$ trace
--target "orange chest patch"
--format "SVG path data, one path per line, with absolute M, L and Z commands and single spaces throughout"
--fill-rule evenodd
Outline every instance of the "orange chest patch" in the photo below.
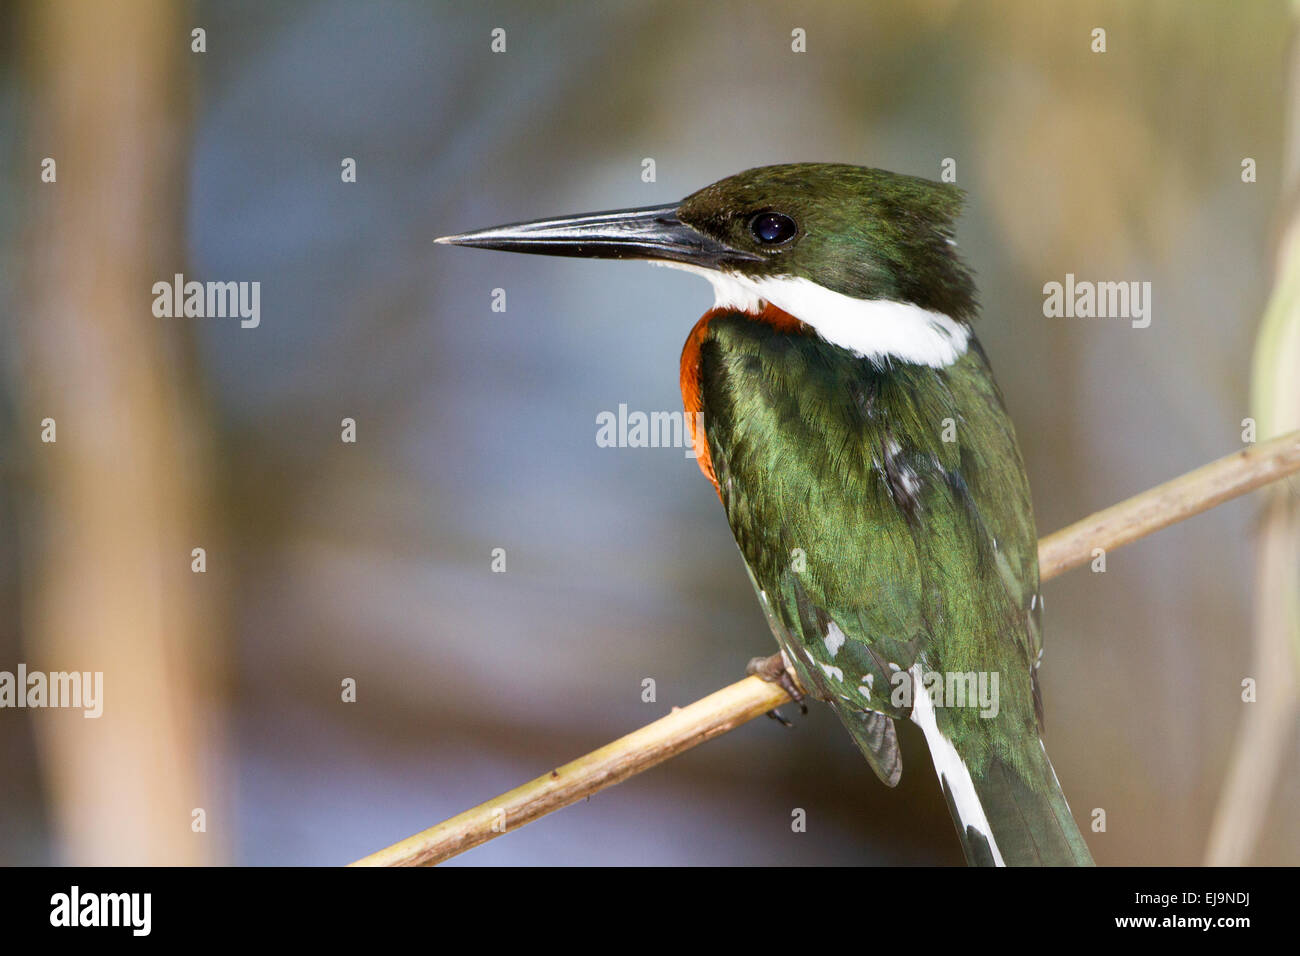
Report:
M 695 456 L 700 469 L 721 497 L 720 487 L 715 474 L 705 431 L 701 373 L 701 349 L 708 335 L 709 324 L 717 315 L 734 314 L 734 309 L 713 309 L 703 315 L 691 330 L 683 347 L 680 366 L 680 383 L 687 423 Z M 768 324 L 783 332 L 804 332 L 808 328 L 799 319 L 771 305 L 765 305 L 763 312 L 758 315 L 747 315 L 751 320 Z

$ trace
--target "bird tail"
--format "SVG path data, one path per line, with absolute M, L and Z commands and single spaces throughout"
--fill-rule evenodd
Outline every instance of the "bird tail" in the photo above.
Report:
M 1093 866 L 1093 860 L 1076 824 L 1041 740 L 1035 735 L 1026 736 L 1013 761 L 985 753 L 980 761 L 962 753 L 938 728 L 926 694 L 919 694 L 912 718 L 923 730 L 968 863 L 973 866 Z
M 969 775 L 966 782 L 971 783 L 989 832 L 988 837 L 976 826 L 962 818 L 954 788 L 941 776 L 945 793 L 969 865 L 1046 866 L 1093 866 L 1093 860 L 1072 815 L 1049 758 L 1038 739 L 1031 739 L 1025 749 L 1027 760 L 1020 762 L 1028 769 L 1020 769 L 995 756 L 988 758 L 983 772 Z

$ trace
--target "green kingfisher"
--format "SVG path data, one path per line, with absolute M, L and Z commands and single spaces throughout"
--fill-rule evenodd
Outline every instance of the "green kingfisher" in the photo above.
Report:
M 515 252 L 647 261 L 699 273 L 713 283 L 715 302 L 688 334 L 680 363 L 680 384 L 697 462 L 719 497 L 781 654 L 751 662 L 751 671 L 830 704 L 881 781 L 896 786 L 903 768 L 894 720 L 911 719 L 924 734 L 967 861 L 973 865 L 1092 865 L 1042 742 L 1043 711 L 1038 679 L 1043 647 L 1036 532 L 1027 479 L 1015 433 L 985 353 L 970 327 L 977 311 L 975 281 L 955 248 L 954 227 L 964 196 L 957 187 L 875 169 L 839 164 L 802 163 L 754 168 L 705 187 L 677 204 L 523 222 L 442 238 L 438 242 Z

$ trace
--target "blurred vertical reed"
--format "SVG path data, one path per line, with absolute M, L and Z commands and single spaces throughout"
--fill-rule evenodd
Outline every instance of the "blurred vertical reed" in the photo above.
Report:
M 1205 860 L 1208 865 L 1233 866 L 1249 863 L 1264 827 L 1300 710 L 1300 487 L 1295 477 L 1266 489 L 1256 544 L 1257 559 L 1251 657 L 1243 675 L 1256 681 L 1257 700 L 1245 706 L 1209 835 Z M 1293 34 L 1289 70 L 1282 195 L 1286 212 L 1276 256 L 1274 287 L 1261 322 L 1254 349 L 1250 408 L 1260 442 L 1300 427 L 1300 188 L 1300 48 Z M 1292 4 L 1293 24 L 1300 25 L 1300 3 Z
M 206 770 L 220 726 L 205 707 L 221 669 L 210 574 L 191 573 L 191 549 L 206 546 L 211 564 L 220 560 L 208 514 L 207 428 L 183 356 L 184 326 L 151 315 L 151 284 L 184 269 L 183 221 L 189 136 L 189 15 L 184 7 L 162 0 L 114 4 L 33 2 L 23 9 L 22 36 L 31 148 L 29 177 L 38 183 L 43 156 L 56 161 L 57 179 L 28 191 L 31 227 L 25 240 L 24 303 L 12 346 L 20 356 L 22 615 L 24 652 L 31 669 L 103 673 L 103 716 L 88 720 L 76 708 L 32 712 L 59 861 L 79 865 L 197 864 L 213 861 L 210 840 L 193 826 L 195 809 L 204 810 L 210 826 L 222 820 Z M 53 419 L 55 442 L 42 440 L 45 419 Z

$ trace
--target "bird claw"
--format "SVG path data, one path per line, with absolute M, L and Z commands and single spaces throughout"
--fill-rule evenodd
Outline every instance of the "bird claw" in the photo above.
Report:
M 766 712 L 767 717 L 776 721 L 786 728 L 793 728 L 793 723 L 783 716 L 777 708 Z
M 746 667 L 746 673 L 758 677 L 765 682 L 778 684 L 800 708 L 801 714 L 806 715 L 808 710 L 805 700 L 805 694 L 796 682 L 793 676 L 786 668 L 783 656 L 779 653 L 768 657 L 757 657 L 750 660 Z M 775 709 L 768 712 L 768 716 L 788 727 L 793 726 Z

